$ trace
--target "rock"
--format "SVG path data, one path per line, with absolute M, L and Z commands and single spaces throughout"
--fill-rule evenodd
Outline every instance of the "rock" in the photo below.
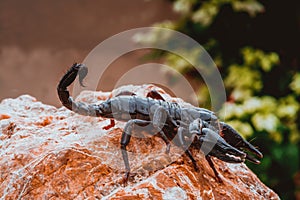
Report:
M 169 155 L 165 153 L 166 144 L 158 137 L 139 136 L 133 137 L 128 147 L 132 175 L 126 186 L 123 185 L 124 167 L 119 144 L 124 122 L 116 122 L 116 125 L 108 130 L 102 128 L 110 123 L 110 119 L 82 116 L 74 113 L 63 107 L 59 108 L 43 104 L 30 95 L 24 95 L 14 99 L 4 99 L 0 105 L 0 174 L 0 199 L 141 199 L 280 199 L 277 195 L 260 181 L 255 174 L 249 170 L 245 164 L 230 164 L 213 158 L 216 167 L 224 183 L 216 181 L 214 174 L 205 159 L 202 153 L 192 149 L 192 152 L 201 171 L 196 172 L 188 158 L 182 154 L 180 149 L 172 145 Z M 90 103 L 100 102 L 112 96 L 125 89 L 135 92 L 142 97 L 155 86 L 145 85 L 143 86 L 129 86 L 109 93 L 84 91 L 77 99 Z M 172 98 L 164 93 L 165 98 L 169 101 L 174 101 L 184 104 L 183 100 Z

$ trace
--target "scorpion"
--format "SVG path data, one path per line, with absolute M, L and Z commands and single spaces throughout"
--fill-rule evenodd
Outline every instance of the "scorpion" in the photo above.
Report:
M 217 171 L 214 166 L 211 156 L 218 158 L 220 160 L 230 163 L 241 163 L 247 160 L 259 165 L 260 162 L 253 154 L 259 158 L 263 158 L 263 154 L 241 136 L 236 130 L 226 123 L 219 121 L 214 112 L 203 108 L 195 107 L 184 107 L 174 102 L 168 102 L 155 90 L 150 91 L 146 97 L 138 97 L 133 93 L 126 91 L 98 104 L 90 104 L 74 101 L 67 88 L 72 84 L 78 75 L 80 84 L 83 88 L 83 80 L 86 76 L 88 72 L 88 68 L 83 64 L 74 63 L 61 79 L 58 85 L 57 90 L 59 98 L 63 106 L 76 113 L 87 116 L 92 116 L 110 118 L 110 125 L 102 128 L 108 129 L 114 126 L 116 120 L 127 122 L 122 132 L 120 146 L 122 156 L 125 166 L 124 182 L 127 183 L 130 173 L 130 166 L 126 147 L 129 143 L 133 133 L 137 128 L 148 127 L 152 134 L 158 134 L 164 141 L 166 145 L 166 153 L 169 153 L 171 140 L 177 146 L 183 149 L 185 154 L 189 157 L 196 171 L 200 170 L 189 148 L 194 148 L 204 151 L 206 160 L 213 171 L 217 180 L 222 181 Z

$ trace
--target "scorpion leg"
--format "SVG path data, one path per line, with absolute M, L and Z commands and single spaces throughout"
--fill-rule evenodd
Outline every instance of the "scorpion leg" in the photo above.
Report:
M 245 149 L 256 155 L 260 158 L 264 157 L 263 156 L 263 154 L 259 151 L 252 145 L 247 141 L 243 139 L 241 135 L 229 125 L 223 122 L 220 122 L 221 130 L 221 135 L 225 140 L 227 142 L 232 146 L 240 150 L 241 149 Z M 261 162 L 252 156 L 246 153 L 246 159 L 256 164 L 258 164 Z
M 162 107 L 159 107 L 155 109 L 153 114 L 151 115 L 153 116 L 152 123 L 153 126 L 159 134 L 161 138 L 162 138 L 166 145 L 166 153 L 169 154 L 171 145 L 169 140 L 162 129 L 165 124 L 160 123 L 162 122 L 166 122 L 166 115 L 168 115 L 166 110 L 166 109 Z M 151 90 L 147 95 L 146 97 L 150 97 L 151 98 L 165 101 L 165 99 L 161 96 L 160 92 L 159 94 L 156 90 Z M 135 96 L 136 94 L 132 92 L 128 91 L 122 91 L 116 95 L 116 97 L 121 96 Z M 168 116 L 167 116 L 168 119 L 172 121 L 173 124 L 177 124 Z
M 124 96 L 135 96 L 136 94 L 132 92 L 125 90 L 127 91 L 123 91 L 115 95 L 115 97 Z M 115 121 L 114 119 L 110 119 L 110 124 L 106 126 L 103 127 L 103 129 L 107 130 L 115 126 Z
M 168 113 L 166 109 L 164 107 L 157 105 L 155 105 L 150 108 L 150 112 L 149 114 L 154 127 L 155 128 L 157 132 L 161 131 L 164 126 L 167 125 L 169 118 L 170 118 Z
M 159 134 L 160 136 L 164 141 L 166 145 L 166 152 L 165 150 L 166 154 L 169 154 L 170 150 L 170 145 L 171 145 L 169 140 L 166 136 L 163 131 L 159 131 Z
M 110 119 L 110 124 L 106 126 L 103 127 L 103 129 L 107 130 L 115 126 L 115 120 L 114 119 Z
M 126 146 L 129 144 L 132 133 L 132 132 L 134 129 L 134 125 L 145 126 L 149 125 L 151 122 L 143 120 L 135 119 L 131 119 L 133 120 L 129 120 L 125 126 L 121 137 L 121 143 L 120 141 L 121 146 L 121 150 L 123 159 L 124 160 L 125 168 L 124 184 L 126 184 L 128 180 L 130 173 L 130 167 L 128 159 L 128 155 L 127 153 Z
M 223 182 L 221 178 L 214 165 L 213 161 L 212 161 L 210 156 L 208 155 L 205 156 L 205 157 L 207 161 L 212 169 L 214 173 L 216 178 L 217 178 L 219 183 L 222 183 Z
M 192 154 L 188 148 L 187 150 L 186 148 L 185 153 L 191 160 L 193 164 L 193 166 L 196 172 L 197 171 L 198 173 L 199 169 L 199 168 L 196 161 L 193 157 Z
M 165 128 L 169 128 L 171 127 L 177 130 L 178 126 L 176 121 L 171 118 L 168 112 L 165 107 L 159 106 L 152 106 L 150 109 L 150 116 L 152 123 L 152 124 L 155 129 L 159 134 L 166 144 L 166 153 L 168 154 L 170 151 L 170 144 L 171 146 L 170 140 L 165 134 L 163 129 Z
M 218 133 L 218 132 L 211 129 L 204 127 L 206 128 L 202 128 L 201 133 L 202 133 L 199 138 L 199 140 L 201 144 L 200 148 L 205 155 L 205 157 L 208 163 L 212 169 L 214 173 L 217 180 L 221 183 L 222 181 L 211 159 L 211 156 L 217 157 L 219 159 L 227 162 L 234 163 L 240 163 L 244 161 L 246 156 L 246 154 L 227 143 Z M 195 126 L 190 126 L 192 130 L 196 128 Z
M 178 135 L 180 144 L 182 149 L 185 150 L 185 154 L 190 158 L 193 164 L 193 166 L 195 170 L 195 171 L 199 171 L 199 167 L 198 167 L 197 163 L 192 154 L 188 148 L 185 143 L 184 136 L 184 131 L 188 132 L 187 131 L 185 128 L 181 127 L 179 127 L 177 134 Z

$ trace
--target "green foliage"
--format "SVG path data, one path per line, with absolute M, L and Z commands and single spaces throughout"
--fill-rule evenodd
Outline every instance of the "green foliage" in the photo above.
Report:
M 221 8 L 224 4 L 228 4 L 231 5 L 234 10 L 238 12 L 246 12 L 252 17 L 256 16 L 256 14 L 264 11 L 264 9 L 263 5 L 258 2 L 254 0 L 239 1 L 235 0 L 217 0 L 203 1 L 200 6 L 198 6 L 199 2 L 200 1 L 194 0 L 178 0 L 174 2 L 174 10 L 180 13 L 186 17 L 189 17 L 192 21 L 196 23 L 200 23 L 201 25 L 208 26 L 211 24 Z
M 191 0 L 174 0 L 173 5 L 174 10 L 182 15 L 178 21 L 171 22 L 167 21 L 156 25 L 180 31 L 192 37 L 205 47 L 221 71 L 228 96 L 228 100 L 224 106 L 220 116 L 235 128 L 247 139 L 260 148 L 264 155 L 260 165 L 255 165 L 251 163 L 246 164 L 259 176 L 261 180 L 271 187 L 284 199 L 290 199 L 294 198 L 295 187 L 292 178 L 299 169 L 299 159 L 300 133 L 299 129 L 300 115 L 299 109 L 300 89 L 300 74 L 293 65 L 298 58 L 290 56 L 285 58 L 287 53 L 294 55 L 292 51 L 279 45 L 273 45 L 277 42 L 270 39 L 275 30 L 281 28 L 276 25 L 273 29 L 259 22 L 263 19 L 265 24 L 269 24 L 279 13 L 272 13 L 272 4 L 266 6 L 256 0 L 207 0 L 203 1 Z M 208 106 L 209 96 L 208 90 L 199 77 L 193 76 L 193 66 L 178 56 L 161 51 L 158 55 L 163 58 L 167 65 L 173 67 L 199 83 L 199 97 L 202 105 Z M 154 41 L 163 42 L 166 38 L 157 32 L 142 37 L 144 41 Z M 190 49 L 189 56 L 195 59 L 202 55 L 200 50 Z M 260 34 L 252 35 L 256 32 L 265 33 L 264 37 L 256 37 Z M 280 52 L 288 52 L 284 54 L 280 56 Z
M 293 76 L 293 80 L 290 85 L 291 89 L 298 95 L 300 95 L 300 73 L 298 73 Z

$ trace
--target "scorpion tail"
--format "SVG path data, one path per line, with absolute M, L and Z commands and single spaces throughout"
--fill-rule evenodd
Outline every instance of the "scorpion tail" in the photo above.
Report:
M 67 91 L 67 87 L 71 85 L 74 81 L 75 80 L 77 75 L 79 74 L 79 81 L 81 86 L 83 86 L 83 80 L 86 76 L 88 71 L 86 66 L 82 64 L 74 63 L 72 66 L 62 78 L 59 83 L 57 89 L 58 95 L 60 100 L 65 107 L 71 110 L 74 110 L 75 107 L 76 109 L 75 110 L 80 110 L 80 107 L 86 107 L 82 105 L 84 104 L 75 103 L 71 96 L 70 95 L 68 89 Z

